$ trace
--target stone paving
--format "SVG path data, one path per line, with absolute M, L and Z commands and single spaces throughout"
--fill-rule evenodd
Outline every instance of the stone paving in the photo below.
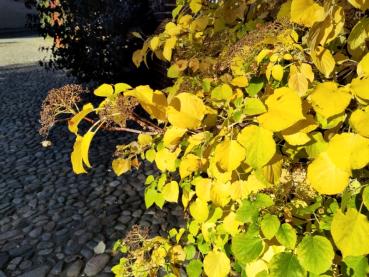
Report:
M 112 276 L 110 269 L 118 257 L 112 257 L 110 249 L 116 240 L 123 237 L 134 223 L 150 227 L 151 234 L 163 234 L 173 226 L 184 223 L 179 221 L 181 210 L 175 206 L 160 210 L 154 208 L 146 210 L 143 200 L 144 182 L 146 176 L 155 172 L 151 165 L 144 165 L 141 170 L 132 172 L 128 175 L 117 177 L 111 172 L 111 156 L 117 144 L 126 142 L 131 139 L 128 135 L 99 133 L 94 139 L 90 152 L 91 161 L 94 166 L 87 174 L 77 176 L 73 174 L 70 164 L 70 154 L 74 139 L 65 126 L 57 126 L 51 133 L 49 138 L 54 144 L 49 148 L 43 148 L 41 144 L 42 138 L 38 135 L 40 106 L 49 89 L 73 82 L 62 72 L 48 72 L 37 65 L 0 67 L 0 258 L 0 277 L 9 276 L 35 277 L 54 276 Z M 96 248 L 102 241 L 106 246 L 105 250 Z

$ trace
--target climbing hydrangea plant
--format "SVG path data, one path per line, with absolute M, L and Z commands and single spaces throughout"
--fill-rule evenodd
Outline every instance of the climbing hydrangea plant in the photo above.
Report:
M 168 202 L 181 204 L 188 219 L 185 228 L 171 229 L 167 238 L 150 238 L 135 230 L 125 239 L 116 243 L 115 250 L 127 253 L 113 269 L 116 276 L 179 276 L 185 272 L 189 277 L 260 276 L 365 276 L 369 273 L 369 211 L 369 56 L 368 52 L 369 30 L 369 0 L 331 0 L 325 1 L 303 0 L 276 1 L 258 0 L 178 0 L 171 21 L 166 24 L 163 32 L 147 39 L 143 48 L 134 52 L 133 62 L 138 66 L 151 55 L 170 64 L 167 74 L 174 81 L 172 86 L 159 91 L 146 86 L 131 87 L 127 84 L 101 85 L 94 93 L 104 99 L 98 107 L 87 104 L 69 120 L 69 130 L 77 135 L 71 158 L 75 173 L 84 173 L 90 165 L 88 154 L 91 141 L 98 128 L 104 128 L 138 133 L 137 140 L 125 145 L 119 145 L 112 166 L 116 174 L 120 175 L 140 166 L 140 158 L 154 163 L 162 174 L 148 177 L 145 184 L 145 201 L 147 208 L 155 205 L 161 208 Z M 83 119 L 94 123 L 87 133 L 81 135 L 78 126 Z M 134 110 L 140 106 L 151 119 L 138 116 Z M 136 129 L 127 128 L 126 122 L 134 120 L 141 127 Z M 95 121 L 86 117 L 93 112 L 99 116 Z

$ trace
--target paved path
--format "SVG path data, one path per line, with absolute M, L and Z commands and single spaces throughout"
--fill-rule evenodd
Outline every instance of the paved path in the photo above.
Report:
M 18 59 L 11 65 L 0 67 L 0 255 L 0 277 L 9 276 L 37 277 L 50 276 L 82 276 L 86 263 L 95 265 L 96 276 L 111 276 L 110 268 L 116 261 L 110 255 L 111 246 L 117 239 L 122 237 L 133 224 L 139 224 L 150 227 L 152 234 L 162 233 L 176 223 L 180 211 L 175 209 L 160 211 L 153 209 L 145 210 L 143 199 L 144 180 L 146 176 L 153 173 L 151 166 L 147 165 L 140 170 L 123 177 L 116 177 L 110 170 L 111 156 L 117 143 L 123 143 L 131 138 L 127 136 L 100 134 L 94 139 L 91 151 L 91 158 L 94 168 L 86 175 L 75 176 L 72 172 L 69 160 L 73 142 L 73 138 L 64 126 L 57 127 L 51 132 L 50 139 L 53 143 L 52 148 L 43 148 L 40 143 L 42 139 L 38 134 L 40 106 L 49 89 L 73 82 L 62 72 L 48 72 L 34 64 L 20 66 L 23 62 Z M 94 254 L 94 248 L 101 240 L 107 246 L 104 254 L 98 255 Z

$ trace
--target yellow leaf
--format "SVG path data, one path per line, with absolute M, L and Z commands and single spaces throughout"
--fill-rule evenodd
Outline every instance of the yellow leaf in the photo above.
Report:
M 253 98 L 247 97 L 246 100 L 244 112 L 247 115 L 258 115 L 263 113 L 267 111 L 265 106 L 263 102 L 259 99 L 257 98 Z
M 272 66 L 272 70 L 271 72 L 273 79 L 278 80 L 276 81 L 281 81 L 283 78 L 284 70 L 283 66 L 282 66 L 279 64 Z
M 369 77 L 365 78 L 356 78 L 352 80 L 350 87 L 351 91 L 358 97 L 365 100 L 369 100 Z
M 207 132 L 203 132 L 196 134 L 189 137 L 188 140 L 188 145 L 185 151 L 185 155 L 186 154 L 190 152 L 197 146 L 204 142 L 209 135 L 209 133 Z
M 149 46 L 150 44 L 150 48 L 152 51 L 156 51 L 160 44 L 160 38 L 157 36 L 155 36 L 151 38 L 150 42 Z
M 348 48 L 348 52 L 352 55 L 355 60 L 360 60 L 367 52 L 368 54 L 368 48 L 366 43 L 369 38 L 369 17 L 365 17 L 360 20 L 357 23 L 352 29 L 347 41 Z
M 209 166 L 207 170 L 208 175 L 213 178 L 217 180 L 217 181 L 226 182 L 230 181 L 232 177 L 232 171 L 225 171 L 225 172 L 218 167 L 217 163 L 214 158 L 211 158 L 209 162 Z
M 241 222 L 236 219 L 236 215 L 234 212 L 230 212 L 224 219 L 223 222 L 223 226 L 224 230 L 232 236 L 233 236 L 240 232 L 239 231 L 238 229 L 241 224 L 242 226 L 242 222 Z
M 322 21 L 324 18 L 324 8 L 314 1 L 312 0 L 292 0 L 291 7 L 291 21 L 298 24 L 303 25 L 307 27 L 310 27 L 316 22 Z
M 320 46 L 316 48 L 311 50 L 310 55 L 315 65 L 322 74 L 327 78 L 329 78 L 333 71 L 336 63 L 334 58 L 329 50 L 324 48 Z
M 116 83 L 114 86 L 114 93 L 115 95 L 120 93 L 123 92 L 127 91 L 128 90 L 133 88 L 129 85 L 125 83 Z
M 302 63 L 300 66 L 300 72 L 311 82 L 315 81 L 314 80 L 314 75 L 311 65 L 306 63 Z
M 268 108 L 268 111 L 257 118 L 261 126 L 271 131 L 276 132 L 283 130 L 291 126 L 300 120 L 305 118 L 302 112 L 302 103 L 300 98 L 296 92 L 290 88 L 285 87 L 276 89 L 272 95 L 266 100 L 266 104 Z
M 132 56 L 132 61 L 135 65 L 138 68 L 143 60 L 144 58 L 145 53 L 144 52 L 142 49 L 139 49 L 135 51 Z
M 177 41 L 177 38 L 175 37 L 171 37 L 167 39 L 166 40 L 164 44 L 163 55 L 163 56 L 166 60 L 170 62 L 172 58 L 172 53 Z
M 89 155 L 88 155 L 91 142 L 96 132 L 97 131 L 93 131 L 89 130 L 83 137 L 82 139 L 81 146 L 81 153 L 83 162 L 89 167 L 91 167 L 89 160 Z
M 291 4 L 292 0 L 288 0 L 288 1 L 282 4 L 279 11 L 277 15 L 277 19 L 280 20 L 284 18 L 286 19 L 290 19 L 291 13 Z
M 71 160 L 73 171 L 77 174 L 86 173 L 86 171 L 83 164 L 82 153 L 81 149 L 82 143 L 82 136 L 81 136 L 77 134 L 77 136 L 73 147 L 73 151 L 71 154 Z
M 361 60 L 358 64 L 357 67 L 357 71 L 358 77 L 369 77 L 369 53 L 367 53 Z
M 349 170 L 340 168 L 332 161 L 327 152 L 323 152 L 308 166 L 307 177 L 313 188 L 322 194 L 326 194 L 331 195 L 340 193 L 344 191 L 348 184 L 351 173 Z
M 304 74 L 299 72 L 296 66 L 294 65 L 293 64 L 290 68 L 290 72 L 288 82 L 288 86 L 292 89 L 298 92 L 299 96 L 301 97 L 305 95 L 308 89 L 308 81 Z
M 180 142 L 180 140 L 186 132 L 187 131 L 186 129 L 178 128 L 174 126 L 170 126 L 166 131 L 164 135 L 163 140 L 164 146 L 168 147 L 175 146 Z
M 209 214 L 209 211 L 207 203 L 198 198 L 190 205 L 190 213 L 193 218 L 198 222 L 201 223 L 205 222 L 208 218 Z
M 210 191 L 211 199 L 212 203 L 217 206 L 223 207 L 229 203 L 230 199 L 230 192 L 229 187 L 230 189 L 230 185 L 229 183 L 221 182 L 214 182 L 211 187 L 211 193 Z
M 214 159 L 217 164 L 222 170 L 230 172 L 236 169 L 241 163 L 245 158 L 245 149 L 235 140 L 225 140 L 216 146 L 214 153 Z
M 234 201 L 246 199 L 250 193 L 250 189 L 247 182 L 243 180 L 233 182 L 230 186 L 231 196 L 232 200 L 236 200 Z
M 103 84 L 98 87 L 98 88 L 94 90 L 94 94 L 97 96 L 104 97 L 109 97 L 113 95 L 114 91 L 112 86 L 108 84 Z
M 224 277 L 228 276 L 229 273 L 231 268 L 230 265 L 230 261 L 226 254 L 222 252 L 214 250 L 213 250 L 206 255 L 204 259 L 204 270 L 208 277 Z
M 351 96 L 348 91 L 344 88 L 338 88 L 337 83 L 333 82 L 325 82 L 317 85 L 317 86 L 313 92 L 310 97 L 312 105 L 315 111 L 324 117 L 327 118 L 337 115 L 345 111 L 351 100 Z
M 231 82 L 233 86 L 242 87 L 242 88 L 247 87 L 249 83 L 247 77 L 245 76 L 238 76 L 240 77 L 236 77 L 231 81 L 233 82 Z
M 195 185 L 195 189 L 197 197 L 202 200 L 202 201 L 207 202 L 211 200 L 211 196 L 210 192 L 211 192 L 212 183 L 211 179 L 207 178 L 197 177 L 191 183 Z
M 267 164 L 271 160 L 274 155 L 276 151 L 276 145 L 273 136 L 272 132 L 261 127 L 253 125 L 249 125 L 242 130 L 238 135 L 237 139 L 240 144 L 245 147 L 246 151 L 246 163 L 255 168 L 260 168 Z
M 176 202 L 178 201 L 179 191 L 179 186 L 177 182 L 175 181 L 173 181 L 165 185 L 164 186 L 161 192 L 165 200 L 169 202 Z
M 358 109 L 354 111 L 351 115 L 350 120 L 350 124 L 355 131 L 359 134 L 365 137 L 369 138 L 369 109 L 368 107 L 364 110 Z
M 259 260 L 256 260 L 246 264 L 245 271 L 248 277 L 256 277 L 265 275 L 264 273 L 268 272 L 268 266 L 267 262 L 262 259 L 257 259 Z
M 258 55 L 257 55 L 255 59 L 258 65 L 259 64 L 264 60 L 265 56 L 266 57 L 270 55 L 271 55 L 272 51 L 269 49 L 262 49 Z
M 171 36 L 175 36 L 179 35 L 181 31 L 181 27 L 176 25 L 176 24 L 172 22 L 168 22 L 165 27 L 165 33 L 169 34 Z
M 191 190 L 187 191 L 189 190 L 183 190 L 182 193 L 182 202 L 184 209 L 186 209 L 193 196 L 195 195 L 195 192 Z
M 84 105 L 81 111 L 72 117 L 68 122 L 68 127 L 69 131 L 77 135 L 78 131 L 78 126 L 81 121 L 85 118 L 87 114 L 91 113 L 94 109 L 93 105 L 91 103 L 87 103 L 89 104 Z
M 154 91 L 148 86 L 139 86 L 132 90 L 125 92 L 125 96 L 132 96 L 136 98 L 144 109 L 153 117 L 157 119 L 162 121 L 166 121 L 166 115 L 167 101 L 166 97 L 162 92 L 158 90 Z
M 118 158 L 118 159 L 113 160 L 112 165 L 113 170 L 116 175 L 119 176 L 127 172 L 131 169 L 131 162 L 130 160 Z
M 197 13 L 201 10 L 202 6 L 202 0 L 190 0 L 190 4 L 189 5 L 192 12 L 196 14 Z
M 206 107 L 201 99 L 197 96 L 190 93 L 181 93 L 176 95 L 170 103 L 167 110 L 168 117 L 168 121 L 174 126 L 180 128 L 187 129 L 195 129 L 200 127 L 202 119 L 203 119 L 206 111 Z
M 283 159 L 281 155 L 277 154 L 276 154 L 269 163 L 262 168 L 262 173 L 266 181 L 271 184 L 279 184 L 280 178 L 282 173 Z M 257 180 L 261 185 L 262 188 L 264 185 L 261 181 Z
M 179 168 L 180 177 L 183 179 L 195 172 L 199 170 L 201 166 L 201 159 L 197 156 L 192 154 L 188 154 L 182 158 Z
M 174 172 L 176 169 L 176 160 L 179 154 L 180 150 L 179 148 L 176 152 L 172 152 L 166 148 L 163 148 L 156 153 L 155 160 L 157 166 L 159 170 L 164 171 Z
M 348 0 L 349 3 L 356 8 L 361 10 L 364 11 L 368 9 L 369 9 L 369 1 L 367 0 Z
M 311 139 L 307 134 L 300 132 L 298 132 L 298 133 L 286 135 L 283 135 L 283 138 L 291 145 L 296 146 L 300 145 L 304 145 L 310 141 Z
M 151 144 L 152 142 L 152 137 L 150 135 L 144 134 L 139 134 L 138 137 L 138 142 L 140 145 L 140 146 L 144 147 Z
M 354 169 L 360 169 L 366 166 L 369 162 L 369 139 L 363 137 L 357 134 L 351 133 L 342 133 L 336 135 L 330 140 L 328 145 L 327 152 L 329 156 L 334 163 L 341 168 L 347 169 L 347 171 Z

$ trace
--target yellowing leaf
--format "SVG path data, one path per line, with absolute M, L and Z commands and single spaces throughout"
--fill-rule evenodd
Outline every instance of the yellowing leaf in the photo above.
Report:
M 326 78 L 330 77 L 335 67 L 336 62 L 330 51 L 320 46 L 317 46 L 317 48 L 311 50 L 310 55 L 315 65 L 318 69 Z
M 312 0 L 292 0 L 291 7 L 291 21 L 298 24 L 303 25 L 307 27 L 310 27 L 316 22 L 322 21 L 324 17 L 324 8 L 314 1 Z
M 136 98 L 144 109 L 153 117 L 157 119 L 162 121 L 166 121 L 166 116 L 167 100 L 165 96 L 162 92 L 158 90 L 154 91 L 148 86 L 139 86 L 132 90 L 125 92 L 125 96 L 132 96 Z
M 98 88 L 94 90 L 94 94 L 97 96 L 104 97 L 109 97 L 113 95 L 114 91 L 112 86 L 108 84 L 103 84 L 98 87 Z
M 212 93 L 211 94 L 211 98 L 217 100 L 223 100 L 227 101 L 231 100 L 233 96 L 233 92 L 231 87 L 227 84 L 222 84 L 213 89 Z
M 82 139 L 81 146 L 81 153 L 83 162 L 89 167 L 91 167 L 89 160 L 89 155 L 88 155 L 91 142 L 96 132 L 97 131 L 93 131 L 89 130 L 83 137 Z
M 233 86 L 242 87 L 242 88 L 247 87 L 249 83 L 247 77 L 245 76 L 238 76 L 240 77 L 235 77 L 232 81 L 231 83 Z
M 174 126 L 170 126 L 166 131 L 164 135 L 163 140 L 164 146 L 168 147 L 175 146 L 180 142 L 180 140 L 186 132 L 187 131 L 186 129 L 178 128 Z
M 94 109 L 93 105 L 91 103 L 87 103 L 89 104 L 84 105 L 82 110 L 71 118 L 68 122 L 68 127 L 69 131 L 77 135 L 78 131 L 78 126 L 81 121 L 85 118 L 87 114 L 91 113 Z
M 195 188 L 196 194 L 198 198 L 205 202 L 207 202 L 211 200 L 211 194 L 212 180 L 208 178 L 196 177 L 192 182 L 195 186 Z
M 226 140 L 217 145 L 214 152 L 214 159 L 219 167 L 223 170 L 226 171 L 230 172 L 236 169 L 241 163 L 245 158 L 245 149 L 235 140 Z
M 369 83 L 369 77 L 365 78 L 356 78 L 352 80 L 350 87 L 351 91 L 358 97 L 365 100 L 369 100 L 369 89 L 368 91 Z
M 302 103 L 300 98 L 295 91 L 287 87 L 283 87 L 275 90 L 274 92 L 265 102 L 268 108 L 268 111 L 257 118 L 261 126 L 269 130 L 276 132 L 280 131 L 287 128 L 291 126 L 295 123 L 304 118 L 302 111 Z
M 165 33 L 169 34 L 171 36 L 175 36 L 179 35 L 181 31 L 181 27 L 176 25 L 176 24 L 172 22 L 168 22 L 165 27 Z
M 271 55 L 272 51 L 269 49 L 263 49 L 263 51 L 262 49 L 258 55 L 257 55 L 255 59 L 258 65 L 259 64 L 264 60 L 265 56 L 266 57 L 270 55 Z
M 348 184 L 351 173 L 349 170 L 340 168 L 334 163 L 326 152 L 323 152 L 308 166 L 307 177 L 313 188 L 322 194 L 326 194 L 331 195 L 340 193 L 344 191 Z
M 131 161 L 126 159 L 119 158 L 114 160 L 113 159 L 112 166 L 113 170 L 116 175 L 119 176 L 127 172 L 131 169 Z
M 150 42 L 149 46 L 150 44 L 150 48 L 153 52 L 154 51 L 159 47 L 160 42 L 160 38 L 157 36 L 155 36 L 151 38 Z
M 266 107 L 265 106 L 261 100 L 257 98 L 251 98 L 247 97 L 246 100 L 244 112 L 247 115 L 258 115 L 263 113 L 267 111 Z
M 163 55 L 163 56 L 167 61 L 171 61 L 172 57 L 172 53 L 175 46 L 177 42 L 177 38 L 175 37 L 171 37 L 167 39 L 164 44 Z
M 180 128 L 187 129 L 195 129 L 199 127 L 204 116 L 206 111 L 206 107 L 201 99 L 197 96 L 190 93 L 181 93 L 176 95 L 170 103 L 167 110 L 168 117 L 168 121 L 174 126 Z
M 178 201 L 179 191 L 179 186 L 177 182 L 175 181 L 173 181 L 165 185 L 164 186 L 161 192 L 165 200 L 169 202 L 176 202 Z
M 189 5 L 192 12 L 196 14 L 197 13 L 201 10 L 202 6 L 202 0 L 190 0 L 190 4 Z
M 288 86 L 292 89 L 298 92 L 299 96 L 304 96 L 306 93 L 308 89 L 308 85 L 309 85 L 307 78 L 303 74 L 298 71 L 295 65 L 292 65 L 290 69 L 290 73 L 288 81 Z
M 369 53 L 367 53 L 358 64 L 357 67 L 357 73 L 359 77 L 369 77 Z M 368 2 L 369 4 L 369 1 Z
M 369 254 L 369 222 L 366 216 L 360 213 L 356 209 L 350 208 L 345 215 L 340 209 L 337 210 L 333 218 L 331 229 L 332 236 L 334 241 L 338 248 L 342 253 L 343 257 L 352 256 L 358 256 L 365 255 Z
M 341 168 L 344 168 L 348 170 L 353 169 L 360 169 L 366 166 L 369 162 L 369 139 L 363 137 L 357 134 L 351 133 L 342 133 L 334 136 L 330 141 L 328 145 L 327 152 L 329 156 L 334 163 Z
M 71 154 L 71 160 L 73 171 L 77 174 L 86 173 L 86 171 L 83 165 L 82 153 L 81 149 L 82 143 L 82 136 L 81 136 L 77 134 L 77 136 L 73 147 L 73 151 Z
M 288 1 L 283 3 L 281 6 L 279 11 L 277 15 L 277 19 L 280 20 L 284 18 L 286 19 L 290 19 L 291 15 L 291 6 L 292 0 L 288 0 Z
M 284 70 L 283 66 L 282 66 L 279 64 L 273 66 L 271 72 L 273 79 L 278 80 L 276 81 L 281 81 L 283 78 Z
M 230 261 L 226 254 L 225 253 L 213 250 L 206 255 L 204 259 L 204 270 L 208 277 L 224 277 L 228 276 L 229 273 L 231 268 L 230 265 Z
M 360 20 L 357 23 L 352 29 L 347 41 L 348 49 L 349 53 L 352 55 L 355 60 L 359 60 L 368 52 L 368 48 L 366 44 L 366 42 L 369 38 L 369 17 L 365 17 Z
M 354 111 L 351 115 L 350 120 L 350 124 L 355 131 L 359 134 L 365 137 L 369 138 L 369 107 L 364 110 L 358 109 Z
M 164 171 L 174 172 L 176 169 L 176 160 L 179 154 L 180 150 L 178 149 L 177 151 L 173 152 L 172 152 L 166 148 L 163 148 L 156 153 L 155 160 L 157 166 L 159 170 Z
M 302 132 L 298 132 L 298 133 L 286 135 L 283 135 L 283 138 L 291 145 L 296 146 L 300 145 L 304 145 L 310 141 L 312 139 L 307 134 Z
M 140 145 L 140 146 L 144 147 L 151 144 L 152 142 L 152 137 L 150 135 L 144 134 L 139 134 L 138 137 L 138 142 Z
M 356 8 L 361 10 L 364 11 L 368 9 L 369 9 L 369 1 L 367 0 L 348 0 L 349 3 Z
M 223 207 L 228 204 L 230 200 L 230 196 L 229 187 L 230 187 L 229 183 L 221 182 L 214 182 L 211 187 L 211 193 L 210 191 L 211 198 L 212 203 L 217 206 Z
M 311 82 L 315 81 L 314 80 L 314 75 L 311 65 L 306 63 L 302 63 L 300 66 L 300 72 Z
M 337 83 L 331 82 L 324 82 L 326 83 L 321 83 L 317 86 L 313 92 L 310 97 L 314 110 L 318 113 L 326 118 L 330 118 L 331 117 L 339 114 L 345 111 L 351 100 L 351 96 L 348 91 L 344 88 L 338 88 Z
M 139 49 L 135 51 L 132 56 L 132 61 L 135 65 L 138 68 L 143 60 L 145 55 L 145 52 L 141 49 Z
M 195 147 L 199 145 L 205 141 L 209 134 L 208 132 L 202 132 L 197 134 L 196 134 L 189 137 L 188 139 L 188 143 L 189 143 L 185 151 L 185 155 L 186 154 L 192 151 Z
M 205 222 L 208 218 L 209 214 L 209 211 L 207 203 L 198 198 L 190 205 L 190 213 L 193 218 L 198 222 L 201 223 Z
M 223 226 L 224 230 L 232 236 L 233 236 L 240 232 L 239 231 L 238 229 L 241 224 L 242 226 L 242 222 L 241 222 L 236 219 L 236 215 L 234 212 L 230 212 L 224 219 L 223 222 Z
M 241 145 L 245 147 L 246 151 L 246 163 L 255 168 L 260 168 L 267 164 L 271 160 L 274 155 L 276 151 L 276 145 L 273 136 L 272 132 L 261 127 L 253 125 L 249 125 L 242 130 L 238 135 L 237 139 Z
M 180 177 L 183 179 L 184 178 L 199 170 L 201 166 L 201 159 L 197 156 L 192 154 L 188 154 L 182 158 L 179 168 Z

